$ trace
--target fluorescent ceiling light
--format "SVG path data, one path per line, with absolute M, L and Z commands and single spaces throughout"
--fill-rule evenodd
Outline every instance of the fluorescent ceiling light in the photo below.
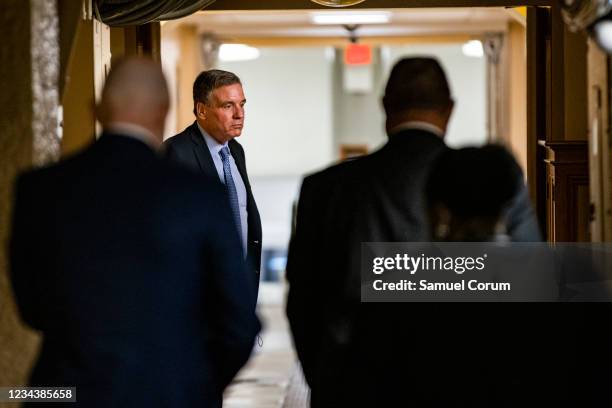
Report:
M 366 0 L 310 0 L 315 3 L 330 7 L 346 7 L 355 5 L 361 3 Z
M 224 62 L 239 61 L 253 60 L 258 58 L 260 54 L 259 49 L 243 44 L 222 44 L 219 49 L 219 59 Z
M 612 53 L 612 20 L 605 19 L 596 23 L 593 29 L 594 35 L 597 42 L 603 50 L 609 54 Z
M 389 12 L 340 12 L 311 13 L 311 21 L 315 24 L 345 25 L 360 24 L 380 24 L 389 23 L 391 15 Z
M 481 41 L 477 40 L 472 40 L 464 44 L 462 48 L 463 54 L 468 57 L 481 58 L 484 56 L 484 51 L 483 46 Z

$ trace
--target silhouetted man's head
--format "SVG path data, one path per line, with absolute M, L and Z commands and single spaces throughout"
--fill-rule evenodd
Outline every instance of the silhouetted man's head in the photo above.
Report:
M 154 139 L 150 141 L 157 145 L 161 144 L 163 137 L 164 126 L 169 106 L 169 95 L 166 81 L 159 64 L 149 58 L 143 57 L 125 57 L 114 64 L 105 82 L 100 102 L 97 107 L 97 117 L 105 128 L 114 124 L 119 123 L 136 125 L 146 129 L 152 134 Z
M 480 148 L 471 147 L 457 150 L 449 150 L 440 155 L 433 166 L 427 183 L 426 192 L 434 238 L 456 241 L 464 241 L 485 240 L 496 235 L 505 233 L 505 215 L 513 199 L 518 193 L 522 180 L 522 172 L 514 158 L 505 148 L 495 145 L 490 145 Z
M 454 105 L 445 73 L 438 61 L 432 58 L 405 58 L 396 63 L 392 70 L 387 83 L 383 100 L 383 104 L 387 117 L 387 133 L 391 132 L 395 126 L 408 121 L 422 121 L 431 123 L 445 131 Z

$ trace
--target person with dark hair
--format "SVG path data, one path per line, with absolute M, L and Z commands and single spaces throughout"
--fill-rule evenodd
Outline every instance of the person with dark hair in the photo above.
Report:
M 193 89 L 193 112 L 196 117 L 195 122 L 180 133 L 166 140 L 164 144 L 165 152 L 167 158 L 190 168 L 224 185 L 235 226 L 240 234 L 243 250 L 243 255 L 255 277 L 253 290 L 257 299 L 262 245 L 262 231 L 260 217 L 248 178 L 244 149 L 235 139 L 241 135 L 244 124 L 246 100 L 241 82 L 236 74 L 226 71 L 213 69 L 200 73 L 194 82 Z
M 159 153 L 169 101 L 167 86 L 159 64 L 149 59 L 133 58 L 115 63 L 104 85 L 97 115 L 104 129 L 99 139 L 85 150 L 55 165 L 25 173 L 18 178 L 10 248 L 11 279 L 22 320 L 43 334 L 42 346 L 29 383 L 38 387 L 76 387 L 76 407 L 221 407 L 223 391 L 250 356 L 260 324 L 252 308 L 253 298 L 251 275 L 239 254 L 241 247 L 223 189 L 218 184 L 162 158 Z
M 446 323 L 446 334 L 461 331 L 464 342 L 455 341 L 464 354 L 473 356 L 462 370 L 476 386 L 472 386 L 481 396 L 474 405 L 516 408 L 524 406 L 585 407 L 611 406 L 612 398 L 607 390 L 610 376 L 602 373 L 600 366 L 610 365 L 610 332 L 600 324 L 610 316 L 610 302 L 594 307 L 587 304 L 553 305 L 549 302 L 609 300 L 609 290 L 601 273 L 592 262 L 596 257 L 588 250 L 583 253 L 585 247 L 512 244 L 512 237 L 508 233 L 508 214 L 523 186 L 523 174 L 512 154 L 501 145 L 445 150 L 435 161 L 427 180 L 426 193 L 433 241 L 446 242 L 473 242 L 473 247 L 485 248 L 489 261 L 486 268 L 487 280 L 512 282 L 512 290 L 518 301 L 540 300 L 549 304 L 519 303 L 455 304 L 452 310 L 444 310 L 445 317 L 458 324 Z M 501 349 L 505 358 L 500 360 L 492 359 Z M 475 323 L 470 323 L 464 316 L 479 316 Z
M 439 353 L 445 353 L 439 318 L 445 321 L 450 315 L 435 314 L 438 309 L 426 304 L 361 304 L 361 245 L 366 242 L 397 242 L 426 241 L 430 239 L 425 196 L 425 184 L 430 167 L 436 158 L 447 149 L 444 138 L 454 105 L 446 75 L 438 62 L 431 58 L 405 58 L 396 63 L 390 74 L 382 101 L 386 115 L 387 144 L 372 154 L 336 165 L 303 179 L 297 210 L 295 233 L 290 243 L 287 267 L 288 286 L 287 313 L 296 350 L 311 390 L 312 407 L 385 406 L 456 406 L 465 391 L 453 384 L 462 379 L 453 378 L 452 371 L 442 369 L 442 363 L 452 368 L 455 355 L 448 355 L 446 363 Z M 516 241 L 540 241 L 539 229 L 524 186 L 522 186 L 508 213 L 508 234 Z M 441 382 L 446 387 L 442 393 L 438 386 Z
M 426 185 L 428 207 L 430 218 L 431 236 L 436 240 L 458 242 L 471 241 L 475 242 L 498 241 L 509 241 L 510 237 L 507 235 L 506 214 L 521 187 L 523 178 L 521 169 L 511 153 L 501 146 L 495 145 L 488 145 L 480 148 L 470 147 L 457 150 L 450 149 L 441 154 L 434 163 Z

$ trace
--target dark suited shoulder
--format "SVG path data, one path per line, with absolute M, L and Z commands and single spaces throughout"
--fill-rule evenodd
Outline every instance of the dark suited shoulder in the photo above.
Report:
M 192 130 L 193 125 L 186 128 L 181 132 L 171 137 L 164 141 L 163 145 L 166 149 L 170 147 L 175 148 L 187 147 L 191 143 L 190 139 L 193 129 Z
M 335 164 L 318 171 L 309 174 L 304 177 L 302 183 L 302 189 L 311 190 L 309 189 L 319 187 L 326 185 L 333 186 L 335 183 L 340 182 L 340 177 L 348 171 L 353 168 L 360 165 L 361 163 L 367 156 L 365 157 L 357 158 Z
M 63 175 L 72 168 L 79 166 L 83 162 L 88 161 L 91 156 L 94 149 L 95 143 L 82 149 L 63 158 L 59 161 L 42 167 L 28 169 L 20 173 L 16 179 L 15 186 L 16 190 L 32 188 L 39 189 L 48 187 L 48 182 L 52 183 L 57 181 L 57 177 Z
M 164 155 L 168 158 L 181 163 L 187 163 L 194 160 L 192 151 L 194 143 L 192 138 L 194 135 L 195 130 L 197 130 L 197 125 L 193 124 L 186 128 L 180 133 L 169 138 L 163 144 Z

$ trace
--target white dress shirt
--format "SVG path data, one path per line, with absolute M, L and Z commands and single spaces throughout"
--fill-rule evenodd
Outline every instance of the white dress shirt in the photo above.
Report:
M 409 129 L 413 129 L 426 131 L 435 135 L 441 138 L 444 138 L 445 133 L 442 129 L 428 122 L 420 121 L 409 121 L 402 123 L 392 129 L 389 133 L 391 136 L 401 131 Z

